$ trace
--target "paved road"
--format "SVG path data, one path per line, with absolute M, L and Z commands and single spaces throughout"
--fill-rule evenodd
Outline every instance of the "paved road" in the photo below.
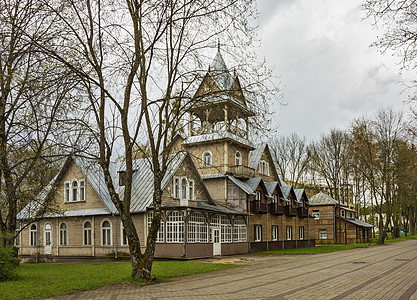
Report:
M 381 246 L 315 255 L 249 255 L 235 263 L 248 263 L 246 267 L 225 270 L 191 276 L 181 277 L 172 282 L 140 287 L 135 287 L 128 285 L 117 285 L 95 290 L 59 297 L 58 299 L 204 299 L 362 299 L 417 299 L 417 239 Z

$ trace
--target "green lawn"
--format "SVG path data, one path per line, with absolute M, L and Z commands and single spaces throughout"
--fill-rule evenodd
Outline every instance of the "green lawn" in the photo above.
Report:
M 129 283 L 130 279 L 131 267 L 130 263 L 113 263 L 79 263 L 57 264 L 23 264 L 19 266 L 18 271 L 20 277 L 17 281 L 0 282 L 0 299 L 44 298 L 56 296 L 71 293 L 80 290 L 89 290 L 112 284 L 124 282 Z M 189 261 L 165 261 L 163 262 L 154 262 L 152 273 L 156 277 L 158 281 L 165 281 L 169 278 L 207 272 L 236 267 L 238 265 L 222 264 L 217 264 Z

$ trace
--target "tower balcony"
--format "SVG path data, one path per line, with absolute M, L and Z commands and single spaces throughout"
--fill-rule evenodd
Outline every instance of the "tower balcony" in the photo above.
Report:
M 253 169 L 243 165 L 235 165 L 233 166 L 228 166 L 228 173 L 238 178 L 245 178 L 243 179 L 253 178 L 255 175 L 255 169 Z

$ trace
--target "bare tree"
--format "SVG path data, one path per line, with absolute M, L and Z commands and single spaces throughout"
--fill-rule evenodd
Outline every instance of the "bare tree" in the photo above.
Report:
M 295 186 L 305 182 L 305 176 L 310 160 L 310 152 L 305 137 L 301 138 L 295 133 L 294 133 L 287 137 L 282 136 L 274 139 L 270 145 L 274 161 L 276 162 L 279 173 L 282 179 L 288 180 Z
M 0 2 L 0 153 L 0 204 L 1 208 L 0 219 L 0 245 L 6 247 L 13 246 L 16 226 L 16 217 L 18 210 L 29 201 L 47 184 L 46 180 L 34 180 L 34 176 L 40 176 L 33 171 L 44 168 L 49 169 L 47 159 L 55 156 L 55 145 L 53 134 L 58 133 L 60 127 L 57 122 L 65 113 L 62 109 L 63 105 L 69 97 L 69 92 L 75 84 L 66 69 L 52 66 L 46 56 L 37 51 L 34 46 L 34 40 L 38 43 L 48 43 L 48 37 L 44 35 L 42 6 L 35 1 L 20 1 L 9 0 Z
M 253 37 L 253 29 L 247 21 L 254 13 L 253 3 L 249 0 L 205 1 L 148 1 L 142 2 L 133 0 L 115 1 L 89 0 L 85 2 L 67 0 L 54 3 L 44 1 L 56 39 L 50 44 L 36 44 L 40 49 L 61 64 L 71 69 L 82 81 L 78 91 L 87 98 L 92 120 L 87 126 L 95 145 L 88 154 L 96 158 L 102 169 L 110 196 L 120 215 L 127 235 L 132 264 L 132 278 L 153 279 L 151 273 L 157 233 L 161 218 L 161 201 L 162 191 L 161 182 L 167 170 L 171 157 L 167 149 L 171 140 L 184 126 L 183 120 L 189 108 L 195 104 L 194 92 L 202 73 L 209 49 L 217 45 L 217 39 L 227 40 L 232 48 L 245 52 Z M 153 219 L 147 239 L 145 252 L 141 253 L 141 244 L 130 214 L 133 166 L 136 149 L 139 144 L 145 144 L 150 167 L 154 176 Z M 254 94 L 256 87 L 266 87 L 269 82 L 269 71 L 262 73 L 249 70 L 244 80 L 249 102 L 253 106 L 266 98 Z M 109 167 L 112 159 L 117 153 L 121 147 L 125 165 L 125 183 L 123 195 L 118 194 L 112 180 Z M 241 54 L 240 58 L 243 62 L 247 57 Z

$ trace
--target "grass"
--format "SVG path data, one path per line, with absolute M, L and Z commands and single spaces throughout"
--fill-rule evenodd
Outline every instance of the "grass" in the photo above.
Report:
M 80 263 L 58 264 L 24 264 L 18 267 L 19 280 L 14 281 L 0 282 L 0 299 L 47 298 L 70 293 L 82 290 L 96 289 L 105 286 L 118 283 L 130 283 L 131 263 L 109 263 Z M 163 262 L 154 262 L 152 272 L 158 281 L 166 281 L 173 277 L 203 273 L 236 267 L 236 265 L 224 264 L 215 264 L 199 262 L 181 261 L 165 261 Z

